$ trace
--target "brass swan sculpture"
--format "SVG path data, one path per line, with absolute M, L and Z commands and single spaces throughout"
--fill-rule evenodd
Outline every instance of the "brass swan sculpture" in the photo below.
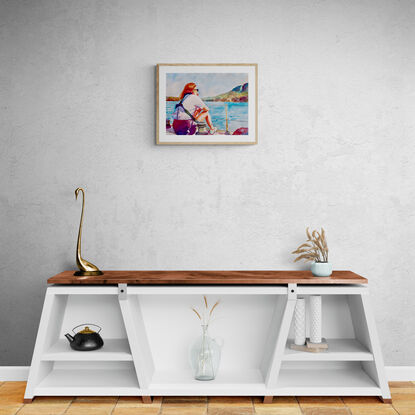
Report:
M 79 271 L 75 272 L 74 275 L 79 276 L 87 276 L 102 275 L 103 273 L 93 264 L 82 258 L 81 253 L 81 241 L 83 220 L 85 201 L 85 191 L 81 188 L 77 188 L 75 191 L 76 200 L 78 198 L 79 192 L 82 192 L 82 207 L 81 216 L 78 235 L 77 244 L 76 261 Z

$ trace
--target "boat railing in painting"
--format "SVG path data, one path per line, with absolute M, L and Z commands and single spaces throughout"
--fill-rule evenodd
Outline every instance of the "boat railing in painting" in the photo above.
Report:
M 225 130 L 221 129 L 218 129 L 215 134 L 222 135 L 248 135 L 248 128 L 242 127 L 236 128 L 233 132 L 229 130 L 228 104 L 226 102 L 225 109 Z M 209 134 L 206 122 L 202 121 L 203 122 L 197 122 L 197 128 L 196 135 L 207 135 Z M 173 129 L 170 119 L 166 118 L 166 133 L 169 135 L 176 135 Z

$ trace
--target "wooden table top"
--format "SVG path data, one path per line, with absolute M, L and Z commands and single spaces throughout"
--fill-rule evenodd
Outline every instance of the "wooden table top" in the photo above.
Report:
M 333 284 L 367 284 L 367 279 L 350 271 L 334 271 L 330 277 L 314 277 L 310 271 L 267 271 L 262 271 L 103 271 L 103 275 L 97 276 L 74 276 L 74 271 L 64 271 L 48 279 L 48 284 L 70 284 L 74 285 L 85 284 L 115 285 L 122 283 L 134 285 L 272 285 L 293 283 L 300 284 L 332 285 Z

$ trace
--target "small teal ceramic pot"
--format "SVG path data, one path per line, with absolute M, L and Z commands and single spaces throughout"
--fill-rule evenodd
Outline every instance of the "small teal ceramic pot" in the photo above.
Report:
M 329 262 L 313 262 L 311 266 L 311 270 L 312 274 L 316 277 L 329 277 L 332 273 L 332 264 Z

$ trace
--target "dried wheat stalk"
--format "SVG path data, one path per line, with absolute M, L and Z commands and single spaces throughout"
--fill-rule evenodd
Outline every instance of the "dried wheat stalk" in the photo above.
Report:
M 310 233 L 308 228 L 306 229 L 307 241 L 301 245 L 294 251 L 291 253 L 299 256 L 293 261 L 296 262 L 303 260 L 313 262 L 328 262 L 328 247 L 325 232 L 323 228 L 321 228 L 321 232 L 314 230 Z
M 219 301 L 217 301 L 214 305 L 210 311 L 209 316 L 209 318 L 212 314 L 214 310 L 219 303 Z
M 192 308 L 192 309 L 196 315 L 197 315 L 200 320 L 202 320 L 202 318 L 198 312 L 195 308 Z
M 199 313 L 195 307 L 191 307 L 192 311 L 196 314 L 201 321 L 203 326 L 204 325 L 208 325 L 210 322 L 211 317 L 213 312 L 220 302 L 219 300 L 214 304 L 210 310 L 209 312 L 209 308 L 208 303 L 206 296 L 203 296 L 204 306 L 205 306 L 203 312 Z

